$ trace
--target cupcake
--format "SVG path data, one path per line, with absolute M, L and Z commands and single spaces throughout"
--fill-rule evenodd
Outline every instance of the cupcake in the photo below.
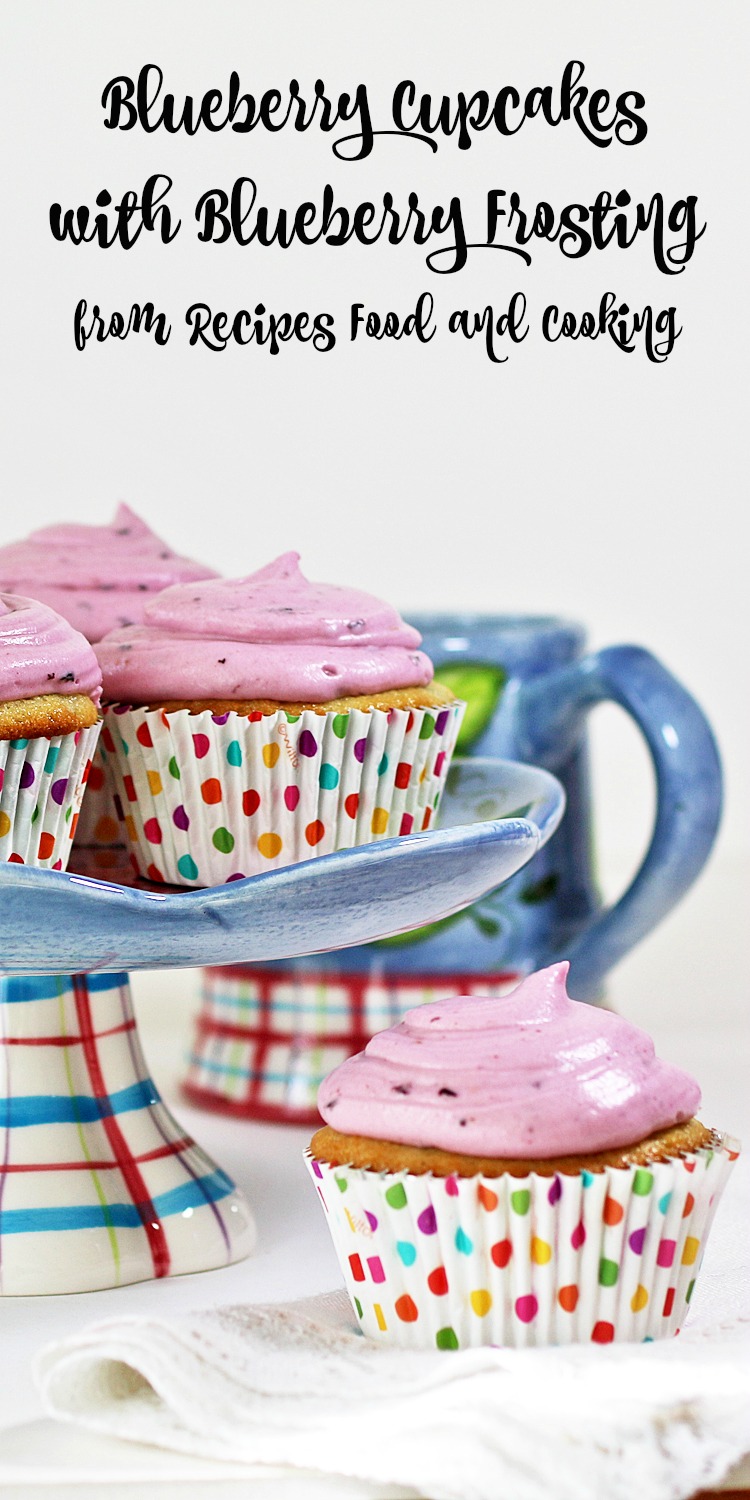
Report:
M 37 530 L 23 540 L 0 547 L 0 588 L 39 599 L 65 618 L 92 643 L 111 630 L 140 622 L 147 598 L 171 585 L 216 576 L 213 570 L 176 554 L 126 504 L 119 504 L 112 523 L 101 526 L 64 522 Z
M 67 864 L 78 813 L 100 727 L 98 705 L 101 693 L 101 675 L 96 658 L 88 642 L 52 609 L 34 600 L 6 593 L 0 594 L 0 860 L 61 869 Z
M 218 884 L 357 844 L 427 829 L 438 805 L 464 707 L 449 690 L 434 683 L 431 662 L 419 649 L 420 637 L 391 607 L 356 589 L 308 582 L 299 569 L 298 553 L 288 553 L 250 577 L 171 587 L 145 604 L 142 624 L 113 631 L 97 645 L 108 706 L 102 741 L 104 753 L 113 759 L 123 819 L 137 872 L 150 879 L 195 886 Z
M 178 555 L 126 505 L 121 503 L 109 525 L 59 523 L 34 532 L 23 540 L 0 547 L 0 587 L 34 597 L 58 612 L 91 642 L 96 642 L 111 629 L 140 622 L 146 600 L 169 585 L 216 576 L 213 570 Z M 91 767 L 83 813 L 77 828 L 77 846 L 94 850 L 94 868 L 107 870 L 117 862 L 116 845 L 123 843 L 110 782 L 98 752 Z
M 694 1117 L 701 1093 L 693 1078 L 656 1058 L 650 1037 L 618 1015 L 568 999 L 564 962 L 529 977 L 504 998 L 463 997 L 422 1005 L 330 1074 L 319 1090 L 319 1109 L 326 1124 L 312 1139 L 307 1162 L 322 1199 L 351 1299 L 364 1332 L 374 1338 L 416 1348 L 648 1340 L 676 1333 L 685 1317 L 714 1209 L 739 1148 Z

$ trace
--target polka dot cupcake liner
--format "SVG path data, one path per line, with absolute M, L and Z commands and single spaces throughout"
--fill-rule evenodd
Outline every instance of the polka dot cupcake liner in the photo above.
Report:
M 214 886 L 366 842 L 426 830 L 436 815 L 465 704 L 458 702 L 441 708 L 338 713 L 198 713 L 111 705 L 106 708 L 101 744 L 105 763 L 113 768 L 117 810 L 137 873 L 147 879 L 191 886 Z
M 40 868 L 66 869 L 84 792 L 101 726 L 97 724 L 62 736 L 22 738 L 0 741 L 0 861 L 20 863 Z
M 613 1168 L 569 1176 L 438 1177 L 333 1166 L 306 1153 L 307 1166 L 321 1197 L 354 1310 L 365 1334 L 378 1340 L 413 1348 L 457 1349 L 485 1345 L 524 1347 L 578 1342 L 647 1341 L 675 1335 L 686 1317 L 713 1214 L 739 1148 L 729 1137 L 718 1137 L 716 1146 L 648 1167 Z

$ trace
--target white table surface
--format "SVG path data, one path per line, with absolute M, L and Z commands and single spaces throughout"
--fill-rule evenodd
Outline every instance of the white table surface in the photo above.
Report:
M 87 1499 L 110 1492 L 113 1482 L 128 1500 L 145 1500 L 157 1481 L 160 1500 L 210 1493 L 220 1499 L 249 1494 L 255 1500 L 346 1495 L 329 1481 L 274 1478 L 261 1484 L 239 1480 L 229 1470 L 226 1481 L 206 1481 L 197 1462 L 76 1433 L 45 1420 L 32 1378 L 32 1357 L 46 1342 L 69 1335 L 95 1320 L 127 1313 L 165 1316 L 220 1303 L 285 1300 L 331 1289 L 341 1282 L 331 1242 L 301 1158 L 310 1131 L 280 1126 L 257 1125 L 198 1111 L 179 1100 L 179 1082 L 199 980 L 195 971 L 134 975 L 133 986 L 143 1043 L 154 1079 L 184 1125 L 235 1179 L 249 1197 L 258 1222 L 258 1245 L 251 1259 L 224 1270 L 97 1293 L 45 1298 L 10 1298 L 0 1303 L 0 1485 L 4 1497 L 79 1493 L 85 1482 Z M 610 979 L 607 1002 L 652 1033 L 661 1054 L 695 1074 L 703 1084 L 703 1120 L 729 1130 L 750 1145 L 750 996 L 748 984 L 748 865 L 727 856 L 715 861 L 679 909 Z M 722 1319 L 750 1309 L 750 1287 L 741 1267 L 747 1266 L 750 1237 L 750 1151 L 739 1161 L 716 1220 L 695 1295 L 694 1307 Z M 733 1477 L 750 1485 L 750 1466 Z

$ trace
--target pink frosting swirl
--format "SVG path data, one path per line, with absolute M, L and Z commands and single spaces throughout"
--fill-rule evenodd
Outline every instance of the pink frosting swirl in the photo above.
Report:
M 345 1061 L 322 1083 L 317 1101 L 324 1120 L 340 1132 L 487 1157 L 545 1158 L 599 1151 L 629 1145 L 659 1130 L 692 1118 L 701 1096 L 697 1083 L 681 1070 L 657 1059 L 650 1036 L 618 1015 L 568 998 L 566 990 L 567 962 L 558 964 L 527 977 L 512 993 L 501 998 L 458 997 L 413 1008 L 400 1024 L 373 1037 L 363 1052 Z
M 0 597 L 0 702 L 11 702 L 47 694 L 85 694 L 98 704 L 101 696 L 101 674 L 94 651 L 84 637 L 63 618 L 46 605 L 33 599 L 2 593 Z
M 290 551 L 254 574 L 237 580 L 215 579 L 198 586 L 174 586 L 146 604 L 143 625 L 111 632 L 97 647 L 107 698 L 140 704 L 179 698 L 268 699 L 320 703 L 345 695 L 357 695 L 426 684 L 433 678 L 432 663 L 418 648 L 422 637 L 390 606 L 357 589 L 309 582 L 299 569 L 299 554 Z
M 40 529 L 23 540 L 0 547 L 0 587 L 39 599 L 69 621 L 93 643 L 113 628 L 140 622 L 148 596 L 176 583 L 216 576 L 213 570 L 175 554 L 126 504 L 119 505 L 112 523 L 103 526 L 63 523 Z

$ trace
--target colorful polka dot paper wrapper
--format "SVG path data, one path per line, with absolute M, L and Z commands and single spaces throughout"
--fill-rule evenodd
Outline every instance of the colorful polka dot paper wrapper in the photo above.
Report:
M 147 879 L 190 886 L 213 886 L 380 838 L 416 833 L 430 827 L 439 805 L 464 706 L 459 702 L 446 708 L 337 713 L 211 714 L 112 705 L 106 708 L 101 750 L 114 771 L 118 807 L 136 872 Z
M 66 868 L 76 828 L 80 806 L 101 726 L 97 724 L 63 736 L 23 738 L 0 741 L 0 861 L 61 870 Z
M 739 1148 L 729 1137 L 717 1137 L 717 1146 L 649 1167 L 614 1168 L 572 1176 L 466 1177 L 382 1173 L 318 1162 L 307 1151 L 305 1159 L 324 1206 L 350 1298 L 363 1331 L 373 1338 L 413 1348 L 457 1349 L 485 1345 L 521 1347 L 578 1342 L 646 1341 L 677 1334 L 687 1313 L 713 1214 Z

